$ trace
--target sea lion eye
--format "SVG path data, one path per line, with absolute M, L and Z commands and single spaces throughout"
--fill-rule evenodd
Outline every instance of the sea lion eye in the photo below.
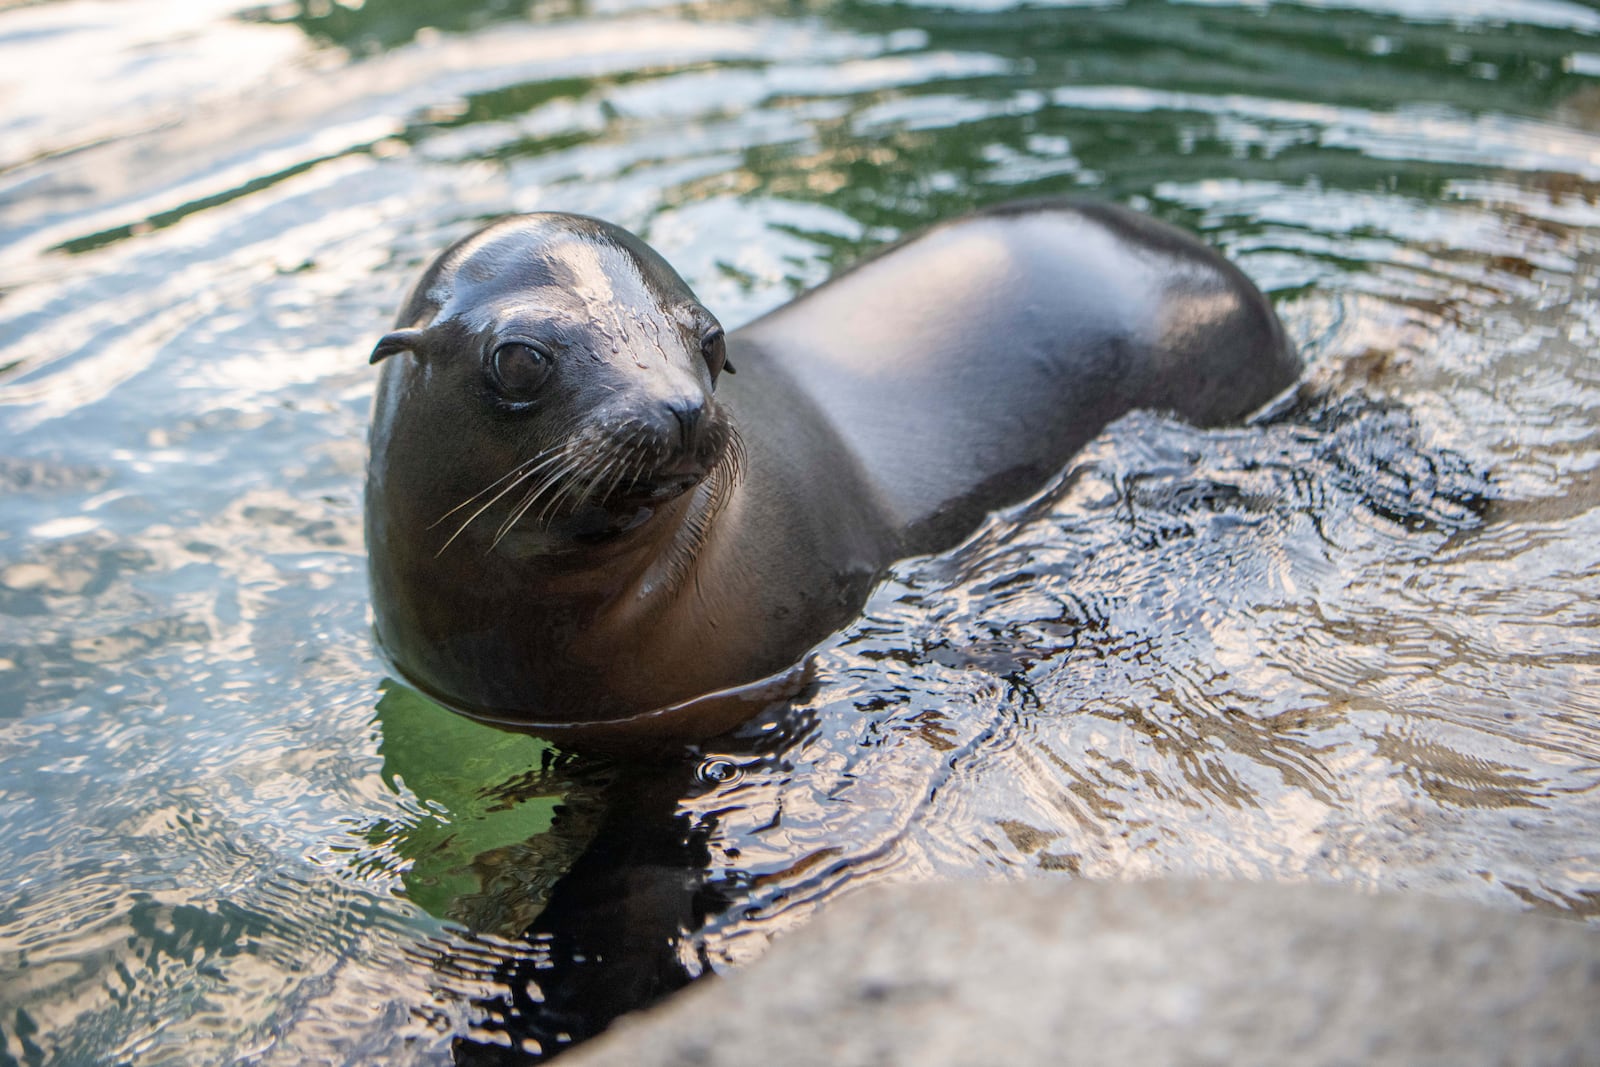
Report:
M 498 345 L 491 357 L 491 376 L 496 387 L 507 399 L 525 400 L 533 395 L 549 373 L 551 362 L 548 352 L 536 345 L 521 341 L 512 341 Z
M 714 381 L 726 366 L 726 347 L 724 331 L 719 325 L 712 328 L 703 335 L 701 341 L 701 351 Z

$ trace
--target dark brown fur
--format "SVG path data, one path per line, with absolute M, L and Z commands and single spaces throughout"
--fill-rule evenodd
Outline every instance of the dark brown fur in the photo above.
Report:
M 668 265 L 627 232 L 582 216 L 542 215 L 505 220 L 445 252 L 424 275 L 373 359 L 384 361 L 373 420 L 367 524 L 378 641 L 408 681 L 462 712 L 582 743 L 696 739 L 731 727 L 764 703 L 793 691 L 804 652 L 856 613 L 874 577 L 897 558 L 952 546 L 991 510 L 1033 493 L 1108 422 L 1133 407 L 1160 407 L 1205 425 L 1239 419 L 1293 382 L 1299 367 L 1266 300 L 1234 266 L 1181 232 L 1115 206 L 1039 201 L 1006 206 L 941 225 L 871 259 L 727 338 L 727 358 L 738 373 L 719 377 L 700 346 L 714 322 Z M 532 339 L 551 351 L 549 378 L 529 402 L 507 406 L 485 364 L 511 336 Z M 504 477 L 543 461 L 546 467 L 497 499 Z M 554 470 L 561 470 L 518 515 L 516 508 Z

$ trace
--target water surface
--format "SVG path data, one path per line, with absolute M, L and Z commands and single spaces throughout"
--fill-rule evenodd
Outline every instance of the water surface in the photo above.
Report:
M 884 879 L 1204 875 L 1415 889 L 1592 923 L 1600 912 L 1600 301 L 1600 8 L 1567 0 L 1250 2 L 662 3 L 284 3 L 56 0 L 0 10 L 0 987 L 0 1063 L 443 1062 L 525 1058 L 565 1046 L 621 1010 L 706 971 L 737 966 L 837 894 Z M 592 763 L 461 722 L 386 682 L 370 646 L 359 507 L 372 344 L 427 256 L 506 211 L 565 208 L 611 218 L 651 239 L 729 326 L 748 320 L 888 239 L 982 203 L 1057 192 L 1105 196 L 1199 231 L 1268 289 L 1310 364 L 1304 388 L 1246 427 L 1205 433 L 1143 413 L 1113 425 L 1042 496 L 992 520 L 966 546 L 896 568 L 856 623 L 821 648 L 819 684 L 787 717 L 648 773 Z

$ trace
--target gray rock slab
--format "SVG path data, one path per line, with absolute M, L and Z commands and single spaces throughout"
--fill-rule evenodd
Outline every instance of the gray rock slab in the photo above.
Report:
M 1080 882 L 882 886 L 840 901 L 743 971 L 702 982 L 563 1057 L 568 1067 L 861 1067 L 1082 1064 L 1600 1064 L 1600 934 L 1585 925 L 1418 895 L 1368 895 L 1327 886 L 1238 883 Z

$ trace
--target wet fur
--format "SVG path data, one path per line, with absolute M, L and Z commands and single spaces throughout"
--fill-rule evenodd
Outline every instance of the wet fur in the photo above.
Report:
M 377 639 L 410 683 L 462 711 L 582 744 L 641 738 L 663 744 L 717 733 L 794 687 L 794 663 L 857 610 L 875 576 L 896 559 L 953 545 L 990 511 L 1034 492 L 1107 422 L 1134 407 L 1158 407 L 1206 425 L 1238 419 L 1292 383 L 1300 367 L 1265 299 L 1233 265 L 1181 232 L 1117 207 L 1048 200 L 1001 206 L 912 237 L 726 338 L 738 378 L 719 377 L 700 346 L 713 319 L 666 262 L 631 234 L 597 220 L 552 214 L 505 219 L 456 244 L 427 269 L 372 358 L 383 365 L 374 410 L 366 517 Z M 520 331 L 555 351 L 548 391 L 527 403 L 509 404 L 484 382 L 487 354 Z

